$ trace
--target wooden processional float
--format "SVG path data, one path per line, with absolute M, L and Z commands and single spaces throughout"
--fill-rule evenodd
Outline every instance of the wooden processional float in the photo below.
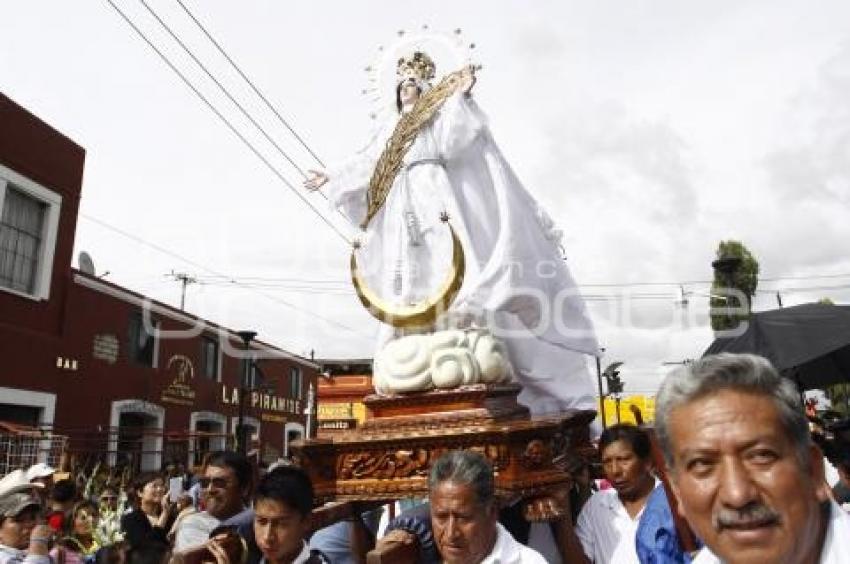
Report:
M 552 462 L 555 457 L 570 451 L 586 458 L 592 456 L 593 448 L 589 440 L 589 425 L 596 415 L 593 410 L 565 412 L 556 416 L 531 417 L 529 409 L 516 401 L 522 387 L 514 382 L 480 383 L 448 389 L 368 396 L 363 400 L 367 410 L 366 420 L 360 427 L 325 438 L 295 441 L 292 446 L 295 460 L 311 477 L 318 502 L 341 501 L 389 501 L 413 497 L 427 497 L 427 480 L 432 464 L 445 452 L 458 449 L 473 449 L 484 455 L 494 467 L 496 495 L 505 503 L 541 501 L 554 490 L 569 487 L 570 477 Z M 447 308 L 459 290 L 464 272 L 463 250 L 452 228 L 453 250 L 452 268 L 436 297 L 413 306 L 393 307 L 383 303 L 365 285 L 357 270 L 356 246 L 351 258 L 352 278 L 356 291 L 364 305 L 378 319 L 404 329 L 434 322 L 437 314 Z M 552 503 L 546 515 L 535 514 L 539 503 L 526 503 L 525 514 L 529 520 L 545 520 L 560 517 L 551 513 Z

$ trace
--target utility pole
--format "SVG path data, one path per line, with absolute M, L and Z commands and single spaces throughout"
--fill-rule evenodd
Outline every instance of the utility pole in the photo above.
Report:
M 173 280 L 181 282 L 181 293 L 180 310 L 184 311 L 185 301 L 186 289 L 189 284 L 193 284 L 199 282 L 196 278 L 186 273 L 182 273 L 176 272 L 173 269 L 169 275 Z

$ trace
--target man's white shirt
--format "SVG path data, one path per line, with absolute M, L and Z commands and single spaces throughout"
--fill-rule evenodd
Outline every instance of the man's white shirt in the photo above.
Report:
M 17 549 L 0 544 L 0 563 L 5 564 L 51 564 L 52 561 L 50 557 L 46 555 L 38 555 L 30 554 L 26 551 Z
M 482 560 L 480 564 L 546 564 L 546 560 L 536 551 L 516 541 L 512 536 L 501 524 L 497 523 L 497 538 L 492 551 L 489 555 Z
M 850 516 L 845 512 L 835 502 L 830 502 L 830 514 L 828 526 L 820 558 L 819 564 L 847 564 L 850 560 Z M 706 546 L 697 555 L 691 564 L 723 564 L 721 560 Z
M 212 531 L 222 523 L 222 522 L 205 511 L 192 514 L 184 518 L 176 528 L 174 550 L 184 550 L 198 546 L 207 542 Z
M 612 488 L 596 492 L 589 498 L 578 517 L 575 530 L 587 558 L 596 564 L 639 564 L 635 543 L 637 529 L 643 508 L 633 520 L 619 498 L 617 491 Z

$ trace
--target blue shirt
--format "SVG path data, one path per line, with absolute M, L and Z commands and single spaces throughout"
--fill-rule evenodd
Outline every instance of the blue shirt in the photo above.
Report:
M 689 564 L 691 560 L 690 556 L 680 549 L 672 512 L 666 495 L 662 485 L 658 485 L 648 497 L 647 502 L 640 519 L 635 539 L 637 553 L 641 564 Z

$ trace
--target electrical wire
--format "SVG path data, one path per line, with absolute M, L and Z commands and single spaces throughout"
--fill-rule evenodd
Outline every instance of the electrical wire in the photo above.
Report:
M 218 272 L 204 265 L 165 248 L 157 244 L 144 239 L 87 214 L 79 213 L 81 217 L 143 245 L 216 276 L 230 278 L 223 274 Z M 319 319 L 329 324 L 353 333 L 363 338 L 373 339 L 353 328 L 326 317 L 320 315 L 272 295 L 249 287 L 244 287 L 269 300 L 301 313 L 306 314 L 311 318 Z M 233 282 L 233 286 L 242 286 L 237 282 Z
M 689 286 L 712 283 L 712 281 L 700 281 L 658 282 L 620 282 L 577 284 L 577 289 L 604 287 L 612 287 L 623 288 L 647 286 L 668 286 L 672 287 Z M 233 279 L 245 281 L 282 282 L 289 282 L 309 284 L 337 284 L 346 285 L 350 282 L 344 279 L 328 278 L 321 279 L 317 278 L 272 277 L 250 276 L 237 276 Z M 759 282 L 768 282 L 790 280 L 815 280 L 831 278 L 850 278 L 850 274 L 831 274 L 829 275 L 815 275 L 788 277 L 760 278 Z M 760 288 L 759 292 L 771 292 L 777 290 Z M 812 289 L 822 289 L 819 286 Z M 691 289 L 685 292 L 693 292 Z
M 105 0 L 138 35 L 196 95 L 228 128 L 234 134 L 243 142 L 256 157 L 260 159 L 273 174 L 282 182 L 326 224 L 344 240 L 350 246 L 353 242 L 332 223 L 297 189 L 271 163 L 266 157 L 262 155 L 256 147 L 248 141 L 246 137 L 240 132 L 236 128 L 189 80 L 122 10 L 111 0 Z
M 177 2 L 185 12 L 236 71 L 240 75 L 256 94 L 295 138 L 308 152 L 322 168 L 327 168 L 321 158 L 314 152 L 294 129 L 282 116 L 250 79 L 227 53 L 221 45 L 210 33 L 187 7 L 182 0 L 177 0 Z
M 243 114 L 296 170 L 307 180 L 308 176 L 304 171 L 272 138 L 216 78 L 169 26 L 155 12 L 144 0 L 139 0 L 145 7 L 157 20 L 160 24 L 207 75 Z M 292 135 L 323 168 L 328 168 L 318 156 L 272 105 L 223 48 L 189 10 L 183 3 L 178 1 L 186 13 L 228 62 Z M 346 223 L 351 225 L 351 221 L 338 207 L 335 212 L 341 216 Z M 329 202 L 328 196 L 320 190 L 314 190 L 319 196 Z
M 185 43 L 172 29 L 150 6 L 145 0 L 140 0 L 140 2 L 184 51 L 218 87 L 221 91 L 260 132 L 290 164 L 294 168 L 298 171 L 301 176 L 306 179 L 307 175 L 304 171 L 278 144 L 258 122 L 248 112 L 210 71 L 204 64 Z

